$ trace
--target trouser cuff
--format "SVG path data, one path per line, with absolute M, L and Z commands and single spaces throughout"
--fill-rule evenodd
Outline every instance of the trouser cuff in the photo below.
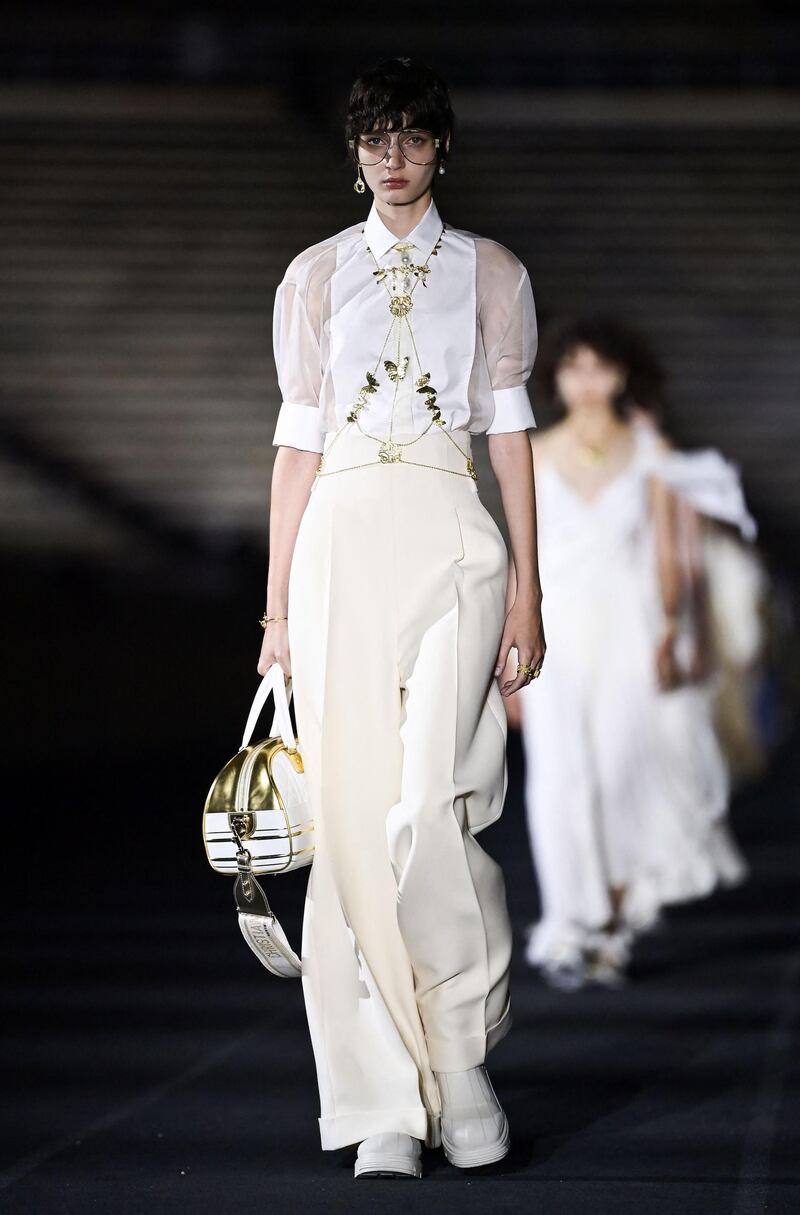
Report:
M 482 1035 L 464 1038 L 456 1041 L 426 1036 L 427 1047 L 432 1070 L 443 1072 L 468 1070 L 484 1063 L 486 1055 L 510 1030 L 512 1023 L 510 999 L 501 1018 Z
M 440 1118 L 429 1114 L 423 1105 L 410 1109 L 365 1110 L 332 1117 L 320 1117 L 318 1121 L 320 1130 L 321 1146 L 323 1150 L 336 1150 L 359 1143 L 372 1135 L 390 1132 L 406 1133 L 425 1142 L 426 1146 L 437 1147 L 440 1143 Z

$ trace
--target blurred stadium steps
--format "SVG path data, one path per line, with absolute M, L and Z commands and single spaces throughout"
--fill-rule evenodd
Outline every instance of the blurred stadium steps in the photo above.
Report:
M 267 497 L 277 391 L 270 343 L 273 293 L 289 257 L 330 226 L 306 187 L 307 165 L 295 155 L 296 134 L 273 97 L 252 90 L 239 107 L 207 99 L 174 107 L 146 89 L 106 111 L 101 100 L 93 107 L 79 90 L 51 114 L 6 119 L 0 144 L 0 255 L 3 261 L 0 452 L 7 467 L 0 502 L 0 548 L 72 551 L 125 562 L 163 555 L 190 541 L 216 558 L 250 543 L 266 551 Z

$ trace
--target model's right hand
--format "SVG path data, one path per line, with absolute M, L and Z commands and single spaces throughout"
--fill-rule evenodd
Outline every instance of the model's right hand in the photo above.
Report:
M 291 677 L 291 668 L 287 621 L 272 621 L 267 626 L 264 632 L 261 650 L 257 666 L 258 673 L 263 676 L 277 661 L 286 676 Z

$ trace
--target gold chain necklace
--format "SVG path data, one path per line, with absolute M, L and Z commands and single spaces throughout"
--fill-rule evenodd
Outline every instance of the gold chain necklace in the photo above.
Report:
M 322 456 L 317 471 L 318 476 L 369 466 L 376 462 L 384 464 L 403 462 L 421 467 L 429 467 L 478 480 L 472 457 L 466 457 L 466 473 L 403 459 L 402 449 L 419 441 L 434 425 L 438 425 L 463 457 L 464 452 L 447 431 L 436 402 L 437 390 L 430 384 L 431 372 L 423 372 L 408 315 L 413 307 L 412 295 L 421 280 L 426 288 L 430 259 L 438 254 L 446 228 L 444 224 L 439 236 L 424 265 L 415 265 L 406 258 L 401 266 L 381 267 L 370 246 L 366 246 L 376 265 L 373 277 L 386 288 L 389 296 L 390 327 L 373 370 L 366 373 L 366 379 L 346 420 L 346 424 L 355 424 L 363 435 L 379 444 L 377 460 L 326 472 Z M 400 357 L 401 341 L 401 328 L 404 323 L 407 327 L 419 373 L 414 390 L 422 395 L 432 416 L 424 430 L 412 440 L 401 442 L 393 438 L 394 412 L 400 383 L 405 377 L 410 361 L 408 356 Z M 364 430 L 358 416 L 368 403 L 368 398 L 379 389 L 377 372 L 387 345 L 396 328 L 397 348 L 395 361 L 384 359 L 384 367 L 395 388 L 392 405 L 388 438 L 381 438 Z M 403 254 L 414 246 L 401 243 L 392 247 Z M 398 275 L 403 278 L 403 292 L 397 292 L 396 285 Z M 327 456 L 344 428 L 342 427 L 329 446 Z M 409 280 L 412 275 L 417 279 L 409 288 Z
M 591 442 L 582 436 L 579 427 L 572 421 L 569 428 L 573 436 L 576 447 L 575 461 L 584 467 L 593 468 L 607 461 L 610 451 L 609 436 L 612 436 L 611 440 L 613 444 L 613 432 L 616 428 L 612 425 L 606 427 L 605 433 L 601 436 L 602 442 Z
M 370 246 L 365 245 L 376 266 L 373 277 L 386 288 L 389 296 L 390 327 L 374 369 L 367 373 L 366 381 L 358 395 L 357 401 L 347 419 L 355 422 L 364 435 L 382 444 L 379 456 L 383 462 L 395 462 L 398 457 L 398 448 L 418 441 L 435 421 L 442 425 L 440 412 L 436 404 L 437 391 L 430 383 L 430 373 L 422 371 L 413 337 L 413 331 L 407 318 L 413 306 L 412 296 L 420 281 L 427 287 L 427 277 L 431 258 L 438 255 L 445 229 L 443 225 L 439 236 L 423 266 L 416 266 L 410 263 L 397 267 L 381 267 Z M 415 390 L 422 394 L 432 415 L 432 421 L 419 436 L 405 444 L 400 444 L 393 440 L 394 412 L 399 385 L 407 372 L 408 362 L 400 359 L 401 331 L 403 324 L 407 326 L 417 361 L 419 376 L 415 384 Z M 385 348 L 395 329 L 397 338 L 396 361 L 384 360 L 384 368 L 395 386 L 390 422 L 388 441 L 369 434 L 361 426 L 358 416 L 367 404 L 368 397 L 378 390 L 379 384 L 376 374 Z M 402 274 L 405 280 L 403 292 L 396 291 L 396 273 Z M 408 279 L 413 274 L 416 280 L 408 290 Z M 412 247 L 406 244 L 405 251 Z M 386 280 L 391 276 L 391 285 Z
M 420 281 L 426 286 L 426 275 L 430 272 L 428 264 L 431 257 L 437 255 L 444 229 L 424 265 L 415 267 L 405 255 L 412 246 L 405 244 L 393 247 L 404 254 L 403 265 L 382 268 L 368 244 L 367 246 L 377 268 L 373 273 L 377 283 L 382 283 L 389 293 L 389 311 L 393 319 L 381 355 L 394 330 L 396 337 L 395 362 L 385 358 L 383 365 L 394 388 L 388 438 L 382 439 L 365 431 L 358 416 L 360 408 L 352 410 L 352 419 L 363 435 L 380 444 L 378 458 L 381 463 L 397 462 L 402 456 L 401 448 L 419 441 L 434 423 L 435 416 L 440 416 L 438 409 L 424 430 L 414 439 L 403 443 L 394 439 L 393 427 L 398 390 L 407 373 L 410 360 L 408 356 L 401 357 L 401 330 L 405 322 L 413 341 L 413 331 L 407 317 L 413 306 L 412 294 Z M 374 375 L 368 375 L 367 382 L 362 391 L 364 398 L 369 395 L 369 389 L 377 390 L 378 382 Z M 404 292 L 398 294 L 396 287 L 398 271 L 403 277 Z M 428 403 L 435 402 L 435 392 L 427 396 Z M 417 280 L 409 288 L 409 280 L 413 272 Z M 415 386 L 418 392 L 422 383 L 421 377 Z M 386 280 L 391 276 L 391 287 Z
M 373 274 L 377 282 L 382 283 L 387 287 L 389 294 L 389 311 L 394 318 L 406 317 L 413 307 L 412 295 L 420 281 L 427 287 L 427 276 L 430 272 L 429 262 L 432 256 L 437 256 L 445 229 L 443 225 L 440 235 L 424 264 L 420 266 L 412 263 L 407 257 L 403 256 L 403 264 L 396 266 L 381 267 L 371 248 L 366 246 L 377 267 Z M 407 243 L 401 243 L 392 247 L 401 254 L 405 254 L 414 246 Z M 404 279 L 404 290 L 400 292 L 395 288 L 398 275 Z M 417 281 L 409 288 L 408 281 L 413 274 Z M 386 282 L 391 277 L 391 286 Z

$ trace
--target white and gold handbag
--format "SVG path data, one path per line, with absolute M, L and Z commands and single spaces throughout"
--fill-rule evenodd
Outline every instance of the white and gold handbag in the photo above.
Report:
M 290 713 L 291 678 L 286 685 L 282 668 L 275 662 L 265 674 L 251 706 L 239 751 L 228 761 L 211 784 L 203 814 L 203 837 L 208 861 L 217 872 L 235 876 L 234 893 L 240 928 L 249 946 L 266 968 L 279 977 L 300 977 L 301 961 L 290 945 L 255 875 L 283 873 L 312 863 L 314 850 L 314 829 L 300 749 L 293 730 Z M 273 695 L 275 711 L 269 738 L 250 744 L 257 721 L 269 695 Z

